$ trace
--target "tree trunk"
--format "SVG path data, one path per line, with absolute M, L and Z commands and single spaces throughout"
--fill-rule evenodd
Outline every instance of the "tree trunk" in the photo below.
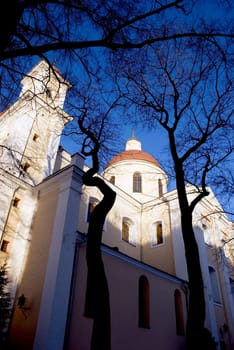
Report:
M 187 267 L 189 283 L 189 306 L 187 323 L 186 332 L 186 341 L 187 349 L 190 350 L 201 349 L 203 345 L 204 340 L 203 339 L 204 325 L 205 319 L 205 309 L 204 288 L 198 248 L 192 224 L 192 215 L 189 210 L 182 208 L 181 211 L 181 219 L 182 231 L 184 242 Z M 208 348 L 205 350 L 209 350 Z
M 216 350 L 216 345 L 209 331 L 204 328 L 205 320 L 205 309 L 206 307 L 205 302 L 203 278 L 201 269 L 199 252 L 193 228 L 192 210 L 190 207 L 187 196 L 184 175 L 183 166 L 177 158 L 175 169 L 176 173 L 177 190 L 181 216 L 181 225 L 184 244 L 188 275 L 189 285 L 189 300 L 188 315 L 186 329 L 186 346 L 187 350 L 196 350 L 201 349 L 212 350 Z
M 84 316 L 93 319 L 93 327 L 91 343 L 91 350 L 111 350 L 111 337 L 110 314 L 109 291 L 101 253 L 101 243 L 103 228 L 106 216 L 113 205 L 115 200 L 116 194 L 101 178 L 91 176 L 88 172 L 83 176 L 83 183 L 89 186 L 97 186 L 103 195 L 103 199 L 101 201 L 94 209 L 90 218 L 87 240 L 86 256 L 88 272 L 87 273 L 87 280 L 85 306 Z
M 184 164 L 185 158 L 180 158 L 177 152 L 175 140 L 175 129 L 167 128 L 170 145 L 171 154 L 174 162 L 174 166 L 176 177 L 176 184 L 180 210 L 181 216 L 181 225 L 184 244 L 186 261 L 188 274 L 189 288 L 188 314 L 186 328 L 186 350 L 193 350 L 203 349 L 208 350 L 216 350 L 216 344 L 208 330 L 204 327 L 205 323 L 205 314 L 206 310 L 203 278 L 201 269 L 199 252 L 193 228 L 193 220 L 192 213 L 195 205 L 190 205 L 188 199 L 186 189 L 186 184 L 184 174 Z M 207 191 L 202 194 L 207 195 Z

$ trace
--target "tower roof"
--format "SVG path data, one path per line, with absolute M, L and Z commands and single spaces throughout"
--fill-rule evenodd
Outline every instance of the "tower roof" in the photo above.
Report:
M 131 136 L 133 137 L 126 142 L 125 151 L 122 152 L 113 157 L 109 162 L 107 166 L 108 167 L 116 163 L 123 161 L 133 160 L 140 161 L 138 160 L 143 161 L 151 163 L 161 168 L 160 164 L 159 163 L 153 156 L 146 152 L 141 150 L 141 142 L 138 140 L 133 136 Z

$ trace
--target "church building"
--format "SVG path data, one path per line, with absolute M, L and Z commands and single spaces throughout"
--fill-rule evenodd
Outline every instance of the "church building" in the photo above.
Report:
M 0 266 L 7 265 L 10 292 L 12 299 L 12 310 L 6 331 L 6 349 L 17 350 L 89 350 L 92 330 L 92 320 L 84 316 L 84 309 L 87 271 L 86 260 L 87 234 L 90 216 L 95 205 L 102 199 L 102 195 L 97 188 L 85 186 L 82 182 L 82 175 L 88 168 L 81 153 L 70 154 L 59 144 L 64 126 L 73 120 L 63 109 L 67 91 L 71 86 L 56 67 L 49 67 L 45 61 L 40 61 L 21 81 L 22 89 L 17 101 L 0 115 L 0 199 L 1 205 L 0 228 Z M 116 193 L 116 200 L 105 221 L 102 238 L 102 254 L 110 295 L 112 350 L 185 350 L 185 330 L 188 307 L 188 279 L 180 219 L 180 213 L 176 190 L 168 191 L 168 177 L 161 164 L 152 156 L 144 151 L 144 145 L 133 135 L 123 146 L 123 150 L 111 159 L 102 173 L 98 174 Z M 217 344 L 217 350 L 234 350 L 234 254 L 233 227 L 215 196 L 210 189 L 210 195 L 202 200 L 194 210 L 193 223 L 199 250 L 206 304 L 206 328 L 210 330 Z M 193 188 L 188 186 L 188 195 L 193 197 Z

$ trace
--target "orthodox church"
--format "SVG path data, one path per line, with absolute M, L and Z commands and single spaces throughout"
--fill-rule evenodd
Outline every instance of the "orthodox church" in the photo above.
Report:
M 92 328 L 92 320 L 84 316 L 85 293 L 87 272 L 86 259 L 87 232 L 91 211 L 103 196 L 97 188 L 85 186 L 82 182 L 83 172 L 88 168 L 82 154 L 70 154 L 60 146 L 60 139 L 63 129 L 72 119 L 63 109 L 67 91 L 71 87 L 56 67 L 49 67 L 45 61 L 40 61 L 22 80 L 22 89 L 17 101 L 0 115 L 0 199 L 1 205 L 0 228 L 0 266 L 6 263 L 8 268 L 9 288 L 12 298 L 12 310 L 6 331 L 7 349 L 28 350 L 89 350 Z M 155 158 L 143 151 L 143 144 L 132 136 L 123 147 L 123 151 L 112 158 L 100 176 L 116 193 L 116 200 L 105 221 L 102 238 L 102 254 L 110 295 L 112 350 L 156 350 L 185 350 L 185 331 L 188 303 L 188 280 L 180 220 L 180 214 L 176 190 L 167 191 L 168 178 L 163 168 Z M 232 237 L 233 227 L 223 212 L 219 203 L 212 193 L 196 206 L 193 219 L 204 281 L 206 304 L 206 325 L 217 342 L 217 349 L 234 350 L 234 256 L 233 243 L 225 244 Z M 188 186 L 189 197 L 194 195 L 192 189 Z

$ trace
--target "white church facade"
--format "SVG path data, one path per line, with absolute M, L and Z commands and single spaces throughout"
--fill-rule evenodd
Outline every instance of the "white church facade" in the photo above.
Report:
M 63 110 L 66 93 L 70 85 L 56 68 L 48 68 L 46 61 L 40 61 L 22 81 L 22 91 L 17 101 L 0 116 L 0 198 L 1 206 L 0 229 L 0 265 L 7 264 L 12 298 L 12 312 L 7 331 L 7 350 L 89 350 L 93 320 L 84 317 L 85 292 L 87 271 L 85 255 L 89 216 L 93 206 L 101 200 L 101 194 L 97 189 L 82 185 L 82 174 L 87 167 L 83 156 L 78 153 L 71 155 L 59 145 L 63 127 L 73 119 Z M 176 190 L 167 191 L 168 180 L 167 175 L 156 159 L 142 150 L 141 142 L 134 137 L 126 141 L 124 150 L 111 159 L 100 176 L 116 191 L 116 200 L 105 221 L 102 240 L 102 253 L 110 294 L 112 350 L 156 350 L 185 350 L 185 331 L 188 303 L 188 280 L 180 221 L 180 214 Z M 233 226 L 224 213 L 218 201 L 212 193 L 199 203 L 194 212 L 194 228 L 199 249 L 206 299 L 206 325 L 217 342 L 219 350 L 234 350 L 234 249 L 233 240 L 228 244 L 223 244 L 233 237 Z M 188 185 L 188 192 L 193 196 L 193 190 Z

